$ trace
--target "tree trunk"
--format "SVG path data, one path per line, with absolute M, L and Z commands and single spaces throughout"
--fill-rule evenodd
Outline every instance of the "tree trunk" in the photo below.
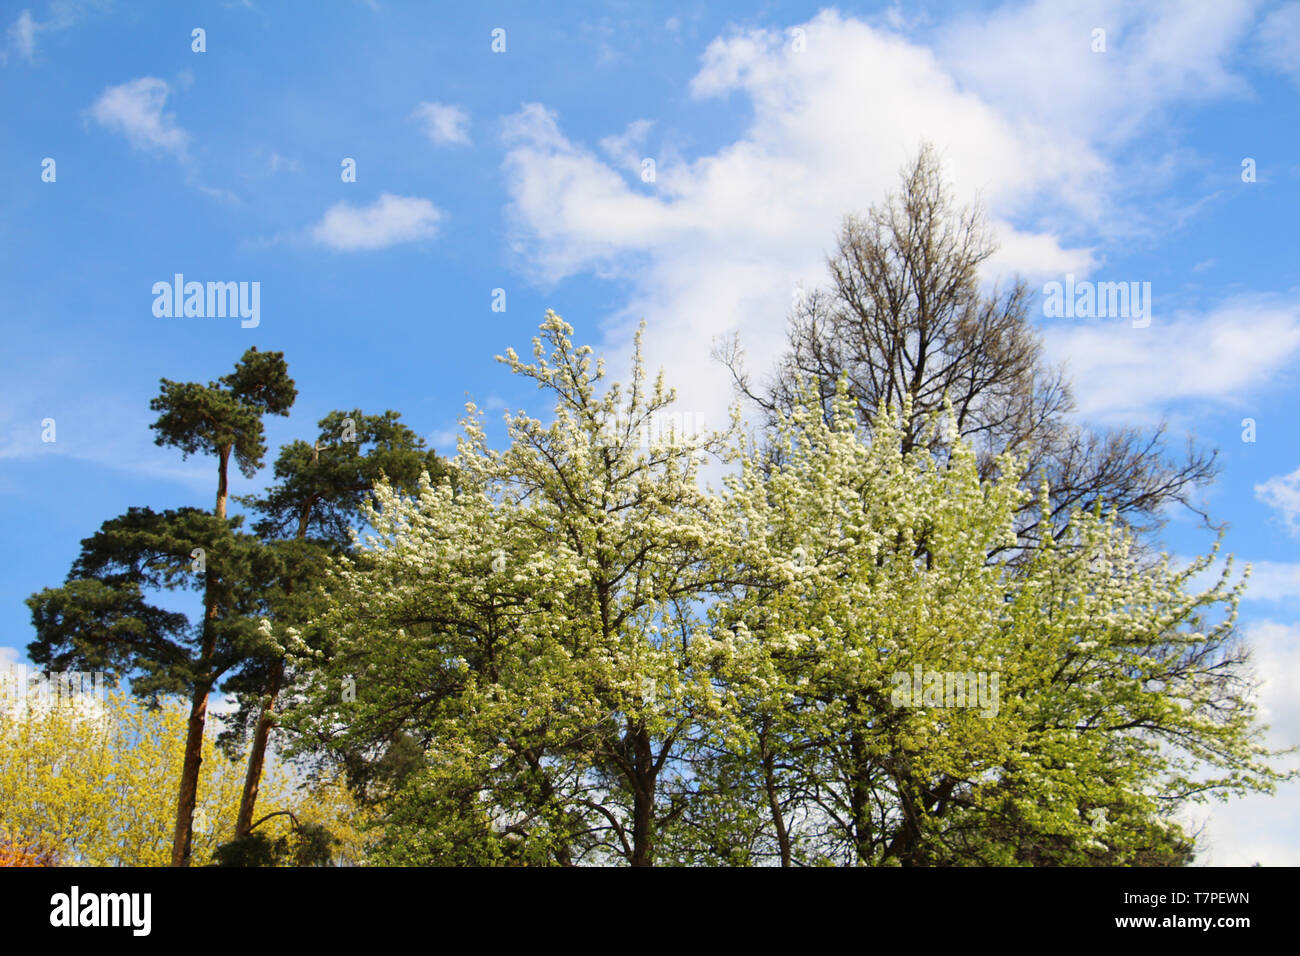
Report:
M 202 761 L 202 746 L 210 687 L 201 685 L 194 693 L 188 723 L 183 765 L 178 796 L 171 866 L 189 866 L 192 841 L 192 821 L 197 799 L 199 775 Z
M 253 734 L 245 780 L 235 830 L 236 837 L 242 837 L 250 831 L 270 734 L 274 723 L 274 710 L 284 671 L 284 661 L 274 663 L 268 694 L 264 698 L 262 710 Z
M 192 820 L 197 800 L 198 785 L 202 759 L 202 748 L 209 695 L 215 682 L 212 666 L 216 640 L 213 624 L 217 614 L 216 602 L 211 598 L 210 578 L 205 588 L 205 617 L 203 643 L 200 656 L 200 678 L 196 681 L 188 723 L 184 759 L 177 800 L 177 813 L 173 839 L 172 866 L 188 866 L 190 862 L 192 838 Z
M 219 456 L 219 476 L 216 500 L 215 514 L 222 519 L 226 518 L 227 512 L 228 486 L 228 467 L 231 450 L 231 446 L 225 446 L 220 449 Z
M 236 837 L 245 836 L 250 830 L 270 735 L 274 725 L 274 710 L 284 677 L 284 659 L 276 660 L 273 667 L 269 692 L 264 698 L 261 712 L 252 737 L 245 780 L 235 832 Z M 311 513 L 311 502 L 300 511 L 296 537 L 299 541 L 307 537 Z M 317 461 L 319 441 L 313 451 L 313 465 Z M 292 593 L 291 581 L 286 583 L 285 594 Z
M 852 759 L 852 777 L 850 781 L 850 797 L 852 837 L 858 865 L 865 865 L 871 861 L 873 836 L 870 804 L 871 792 L 866 776 L 868 771 L 864 741 L 856 730 L 850 734 L 850 744 Z
M 195 684 L 188 721 L 184 758 L 177 800 L 177 811 L 173 839 L 172 866 L 189 866 L 191 856 L 193 814 L 196 806 L 208 701 L 214 681 L 211 672 L 216 639 L 213 623 L 217 615 L 217 608 L 212 596 L 211 571 L 205 568 L 204 606 L 205 610 L 203 642 L 199 662 L 202 676 Z M 228 468 L 231 446 L 225 446 L 219 452 L 219 475 L 215 514 L 220 519 L 226 519 L 228 492 Z
M 634 778 L 633 782 L 633 855 L 629 863 L 633 866 L 652 866 L 654 854 L 654 833 L 653 818 L 655 779 L 649 732 L 643 726 L 636 729 L 632 734 Z
M 790 842 L 788 832 L 784 822 L 777 791 L 774 768 L 774 758 L 768 751 L 763 754 L 764 783 L 770 812 L 778 842 L 782 867 L 788 867 L 792 865 Z

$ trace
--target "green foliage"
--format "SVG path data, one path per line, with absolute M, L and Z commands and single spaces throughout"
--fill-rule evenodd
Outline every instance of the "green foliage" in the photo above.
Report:
M 189 862 L 192 840 L 192 819 L 199 779 L 202 739 L 208 695 L 226 672 L 261 655 L 269 636 L 254 620 L 271 612 L 264 592 L 284 576 L 281 555 L 262 549 L 256 538 L 238 531 L 241 521 L 226 518 L 230 456 L 246 476 L 253 475 L 265 452 L 261 419 L 265 413 L 287 415 L 297 393 L 281 353 L 261 353 L 250 347 L 230 374 L 205 386 L 164 380 L 151 408 L 161 414 L 153 426 L 156 444 L 178 447 L 184 456 L 200 451 L 216 456 L 219 465 L 214 514 L 187 508 L 156 514 L 147 508 L 131 508 L 127 514 L 104 523 L 97 535 L 87 538 L 65 588 L 44 590 L 28 599 L 38 637 L 28 648 L 34 661 L 66 667 L 112 665 L 115 680 L 131 676 L 133 692 L 155 700 L 160 693 L 182 691 L 192 700 L 180 786 L 172 862 L 182 865 Z M 202 615 L 194 624 L 145 601 L 144 590 L 174 590 L 189 586 L 202 592 Z
M 554 397 L 552 423 L 509 416 L 509 447 L 491 451 L 471 405 L 456 469 L 458 487 L 426 480 L 409 496 L 381 482 L 365 518 L 374 531 L 361 554 L 337 560 L 328 578 L 329 608 L 316 623 L 335 638 L 289 722 L 324 751 L 342 755 L 386 824 L 377 857 L 388 863 L 569 864 L 578 862 L 886 865 L 1187 863 L 1193 844 L 1172 819 L 1186 802 L 1270 789 L 1280 779 L 1260 738 L 1234 622 L 1241 584 L 1188 589 L 1213 554 L 1183 572 L 1151 562 L 1113 515 L 1073 512 L 1062 535 L 1007 563 L 1025 501 L 1019 460 L 1003 455 L 983 479 L 976 453 L 947 420 L 930 418 L 921 440 L 899 428 L 909 411 L 883 408 L 865 429 L 843 389 L 830 415 L 812 393 L 777 422 L 765 448 L 740 440 L 731 450 L 740 467 L 720 494 L 699 489 L 698 462 L 721 443 L 675 435 L 642 444 L 636 436 L 673 402 L 661 379 L 647 390 L 638 354 L 631 388 L 600 388 L 604 369 L 570 341 L 571 327 L 549 312 L 529 365 L 510 352 L 504 361 Z M 979 707 L 942 697 L 942 675 L 985 675 Z M 941 674 L 939 698 L 899 699 L 900 677 Z M 388 771 L 367 765 L 384 753 Z
M 232 753 L 240 747 L 270 700 L 294 685 L 296 663 L 310 667 L 319 647 L 329 637 L 311 626 L 311 619 L 322 609 L 320 585 L 327 558 L 351 551 L 353 533 L 359 529 L 366 504 L 379 480 L 402 489 L 415 489 L 423 473 L 439 479 L 449 474 L 444 461 L 391 410 L 377 416 L 355 411 L 333 411 L 319 421 L 319 434 L 312 445 L 298 439 L 282 447 L 274 467 L 275 482 L 260 496 L 243 496 L 235 499 L 260 517 L 253 527 L 268 549 L 281 556 L 281 573 L 264 595 L 269 609 L 263 629 L 264 647 L 222 685 L 223 691 L 236 695 L 240 706 L 221 735 L 222 746 Z
M 1218 550 L 1182 570 L 1148 555 L 1119 518 L 1098 508 L 1053 515 L 1057 536 L 1030 543 L 1017 533 L 1027 515 L 1056 511 L 1050 487 L 1026 493 L 1022 458 L 980 456 L 958 433 L 951 407 L 927 416 L 884 406 L 864 425 L 845 382 L 832 399 L 810 387 L 773 421 L 760 446 L 739 432 L 696 436 L 661 428 L 675 397 L 661 377 L 647 383 L 638 343 L 629 387 L 606 383 L 604 368 L 558 315 L 548 313 L 527 364 L 511 350 L 501 361 L 550 396 L 552 421 L 507 415 L 508 446 L 491 450 L 477 409 L 469 405 L 459 455 L 449 467 L 394 413 L 330 412 L 314 441 L 285 445 L 265 494 L 236 499 L 258 517 L 250 534 L 224 510 L 228 458 L 250 475 L 265 455 L 260 416 L 286 413 L 296 393 L 280 353 L 247 352 L 232 374 L 206 386 L 163 381 L 157 442 L 219 457 L 217 510 L 131 508 L 85 540 L 66 583 L 28 598 L 38 636 L 29 653 L 42 666 L 131 676 L 133 693 L 151 701 L 181 691 L 198 703 L 219 681 L 241 704 L 220 742 L 233 757 L 254 725 L 264 748 L 279 695 L 294 703 L 281 718 L 299 752 L 343 769 L 353 794 L 326 796 L 354 818 L 328 824 L 302 811 L 217 847 L 219 866 L 325 865 L 341 843 L 384 864 L 553 865 L 623 862 L 635 865 L 1186 865 L 1196 843 L 1176 822 L 1179 809 L 1202 800 L 1272 790 L 1280 779 L 1257 726 L 1246 652 L 1235 636 L 1236 608 L 1244 582 L 1192 587 Z M 712 454 L 735 464 L 720 491 L 701 488 L 700 467 Z M 201 593 L 201 620 L 164 607 L 158 593 Z M 246 785 L 237 830 L 248 829 L 255 789 Z
M 260 466 L 266 450 L 261 419 L 266 414 L 287 415 L 297 393 L 281 352 L 261 353 L 255 347 L 247 350 L 233 372 L 205 386 L 162 379 L 160 395 L 151 401 L 151 410 L 162 413 L 152 427 L 156 432 L 156 445 L 178 447 L 185 457 L 195 453 L 211 454 L 223 459 L 232 450 L 237 465 L 246 477 L 251 477 Z
M 268 596 L 292 564 L 291 555 L 263 550 L 256 538 L 240 531 L 241 519 L 224 516 L 225 464 L 231 452 L 246 475 L 251 475 L 264 456 L 262 414 L 287 414 L 296 394 L 281 352 L 262 353 L 250 347 L 230 374 L 206 386 L 162 380 L 160 395 L 150 404 L 161 415 L 154 426 L 159 444 L 216 455 L 221 463 L 217 514 L 186 507 L 158 513 L 140 506 L 104 523 L 98 532 L 85 541 L 64 587 L 46 589 L 28 599 L 38 637 L 28 648 L 34 662 L 58 668 L 106 669 L 120 679 L 131 675 L 133 691 L 141 695 L 209 689 L 221 675 L 256 653 L 265 642 L 255 618 L 270 612 Z M 196 621 L 148 602 L 149 592 L 191 590 L 203 593 L 202 617 Z
M 286 717 L 299 731 L 335 751 L 380 754 L 397 741 L 418 741 L 424 765 L 387 781 L 371 779 L 373 795 L 389 808 L 380 858 L 399 862 L 575 862 L 619 857 L 638 864 L 653 861 L 658 831 L 682 810 L 690 787 L 685 748 L 695 745 L 686 728 L 712 719 L 713 689 L 686 652 L 690 634 L 703 620 L 697 598 L 711 588 L 707 555 L 724 531 L 717 501 L 698 489 L 697 465 L 718 440 L 672 434 L 641 442 L 673 399 L 661 380 L 648 387 L 638 362 L 631 387 L 596 392 L 604 371 L 568 339 L 571 329 L 552 312 L 534 344 L 535 363 L 523 364 L 511 351 L 503 361 L 552 396 L 556 420 L 549 427 L 521 412 L 507 421 L 512 443 L 504 453 L 490 451 L 471 405 L 462 452 L 454 463 L 458 484 L 426 482 L 409 498 L 381 483 L 366 521 L 375 529 L 364 554 L 340 561 L 331 585 L 334 606 L 320 624 L 334 636 L 331 659 L 312 679 L 309 705 Z M 344 701 L 340 688 L 353 678 L 357 699 Z
M 273 837 L 256 830 L 221 845 L 215 851 L 213 865 L 224 867 L 242 867 L 325 866 L 330 864 L 334 846 L 337 841 L 325 826 L 310 823 L 294 826 L 289 832 Z
M 38 637 L 28 648 L 35 663 L 58 670 L 102 670 L 119 677 L 132 675 L 132 691 L 141 696 L 185 692 L 240 663 L 261 644 L 256 617 L 266 612 L 269 587 L 281 571 L 281 556 L 267 552 L 254 537 L 238 531 L 239 519 L 224 520 L 199 509 L 185 508 L 156 512 L 148 508 L 131 508 L 126 514 L 106 521 L 98 532 L 85 540 L 65 586 L 45 589 L 28 599 Z M 185 590 L 202 592 L 212 616 L 192 623 L 183 613 L 167 610 L 147 598 L 152 592 Z M 213 640 L 212 652 L 205 657 L 199 649 L 206 633 Z M 203 570 L 196 570 L 195 548 L 203 550 Z
M 399 413 L 390 410 L 381 415 L 364 415 L 359 409 L 350 412 L 334 411 L 319 421 L 319 436 L 313 445 L 299 439 L 282 447 L 274 467 L 275 482 L 262 497 L 246 496 L 237 500 L 262 516 L 253 529 L 266 539 L 293 535 L 317 537 L 344 547 L 350 545 L 350 536 L 376 483 L 384 477 L 397 488 L 413 490 L 425 470 L 437 481 L 447 472 L 443 462 L 412 429 L 401 423 Z
M 1231 562 L 1216 585 L 1198 593 L 1188 583 L 1213 562 L 1213 554 L 1180 572 L 1165 559 L 1153 565 L 1114 515 L 1073 512 L 1060 540 L 1048 539 L 1015 565 L 990 558 L 1011 549 L 1026 495 L 1016 487 L 1021 464 L 1009 455 L 995 462 L 994 479 L 982 480 L 975 452 L 945 420 L 932 420 L 918 443 L 900 429 L 892 409 L 879 412 L 864 439 L 845 389 L 829 421 L 811 394 L 776 424 L 770 448 L 745 454 L 740 475 L 729 481 L 733 526 L 745 545 L 732 594 L 713 606 L 712 654 L 718 680 L 734 694 L 733 730 L 700 769 L 706 782 L 742 780 L 740 798 L 768 807 L 770 821 L 754 852 L 788 861 L 895 865 L 1132 864 L 1144 861 L 1186 862 L 1191 844 L 1172 817 L 1185 802 L 1271 789 L 1284 776 L 1271 769 L 1255 723 L 1244 653 L 1232 630 L 1242 584 L 1230 587 Z M 916 675 L 963 682 L 980 674 L 998 691 L 978 702 L 897 694 Z M 1052 508 L 1045 485 L 1037 507 Z

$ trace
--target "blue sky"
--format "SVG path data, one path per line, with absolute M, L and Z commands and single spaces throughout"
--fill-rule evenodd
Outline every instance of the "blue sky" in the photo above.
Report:
M 130 505 L 211 504 L 214 465 L 153 446 L 148 405 L 160 377 L 206 381 L 226 372 L 247 346 L 284 351 L 301 393 L 291 418 L 268 423 L 270 445 L 313 434 L 314 421 L 333 408 L 391 409 L 449 453 L 467 395 L 490 412 L 536 402 L 492 357 L 512 345 L 524 352 L 545 308 L 555 308 L 618 367 L 638 319 L 647 320 L 647 356 L 678 386 L 685 411 L 722 424 L 730 395 L 709 353 L 714 338 L 738 330 L 757 373 L 779 352 L 793 289 L 818 286 L 839 218 L 881 199 L 923 139 L 939 147 L 959 198 L 982 198 L 1002 245 L 984 280 L 1150 282 L 1153 308 L 1147 328 L 1120 318 L 1035 318 L 1053 359 L 1069 366 L 1082 420 L 1107 427 L 1168 421 L 1175 447 L 1187 433 L 1220 452 L 1224 473 L 1205 498 L 1213 517 L 1230 525 L 1224 549 L 1256 567 L 1240 620 L 1265 682 L 1260 696 L 1277 745 L 1300 743 L 1300 432 L 1293 412 L 1300 394 L 1300 262 L 1295 243 L 1300 197 L 1300 2 L 913 4 L 603 4 L 244 3 L 63 2 L 0 5 L 0 275 L 6 346 L 0 356 L 0 522 L 9 557 L 0 586 L 0 659 L 23 659 L 32 634 L 24 597 L 63 579 L 83 537 Z M 1299 787 L 1273 798 L 1238 801 L 1209 813 L 1205 863 L 1300 863 Z M 259 282 L 260 320 L 155 317 L 152 285 L 179 273 L 194 281 Z M 1172 513 L 1163 541 L 1173 554 L 1203 553 L 1214 538 L 1185 514 Z M 234 480 L 236 494 L 261 486 L 262 477 Z M 55 419 L 56 441 L 42 442 L 44 419 Z M 356 160 L 356 182 L 340 176 L 346 158 Z M 494 289 L 505 290 L 505 312 L 492 310 Z M 204 29 L 205 52 L 193 51 L 193 29 Z

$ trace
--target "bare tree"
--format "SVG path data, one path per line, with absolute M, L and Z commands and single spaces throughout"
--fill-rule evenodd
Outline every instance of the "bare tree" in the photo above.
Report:
M 736 336 L 715 348 L 715 354 L 729 369 L 740 393 L 771 415 L 792 407 L 798 389 L 813 386 L 828 409 L 843 374 L 865 425 L 881 406 L 901 407 L 909 395 L 912 409 L 902 431 L 908 445 L 924 432 L 923 421 L 943 410 L 945 395 L 952 405 L 959 432 L 977 446 L 987 475 L 997 454 L 1007 449 L 1025 457 L 1023 480 L 1034 484 L 1045 475 L 1052 489 L 1053 531 L 1060 532 L 1071 509 L 1103 502 L 1138 532 L 1159 528 L 1164 507 L 1177 502 L 1210 519 L 1192 503 L 1192 492 L 1217 474 L 1216 453 L 1197 450 L 1191 441 L 1180 459 L 1166 455 L 1164 423 L 1149 431 L 1132 428 L 1098 431 L 1082 426 L 1073 419 L 1075 405 L 1064 369 L 1047 364 L 1040 338 L 1027 319 L 1033 291 L 1019 279 L 1007 289 L 981 290 L 978 269 L 997 250 L 980 205 L 956 208 L 935 150 L 927 144 L 903 170 L 901 189 L 863 216 L 846 216 L 828 261 L 830 285 L 805 296 L 791 314 L 786 352 L 769 379 L 755 384 L 744 367 L 742 349 Z M 1030 540 L 1042 532 L 1027 515 L 1022 531 Z

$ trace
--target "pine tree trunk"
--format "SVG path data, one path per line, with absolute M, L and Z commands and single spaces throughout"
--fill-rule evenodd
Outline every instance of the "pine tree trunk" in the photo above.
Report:
M 188 721 L 183 765 L 178 793 L 171 866 L 183 867 L 189 865 L 191 859 L 193 814 L 197 803 L 198 785 L 202 759 L 202 749 L 208 703 L 213 681 L 210 675 L 217 637 L 212 627 L 218 612 L 212 595 L 211 571 L 205 568 L 204 632 L 199 664 L 202 676 L 195 686 Z M 216 516 L 221 519 L 226 518 L 228 491 L 228 466 L 232 446 L 224 446 L 219 453 L 219 472 L 215 511 Z
M 228 485 L 228 467 L 231 450 L 231 446 L 225 446 L 219 450 L 219 477 L 215 511 L 217 517 L 224 519 L 227 513 Z
M 252 738 L 247 769 L 235 831 L 236 837 L 242 837 L 250 831 L 270 734 L 274 721 L 274 710 L 284 671 L 284 661 L 277 661 L 273 668 L 269 691 L 263 701 L 262 709 Z
M 208 702 L 214 680 L 211 676 L 212 660 L 215 651 L 216 637 L 213 625 L 217 612 L 215 601 L 210 598 L 210 581 L 205 590 L 205 604 L 206 610 L 203 643 L 200 656 L 200 668 L 202 676 L 195 686 L 188 723 L 183 765 L 177 801 L 177 813 L 173 841 L 172 866 L 189 866 L 192 842 L 192 820 L 197 801 L 198 785 L 202 759 L 202 748 Z
M 209 687 L 197 688 L 192 700 L 188 724 L 183 766 L 178 796 L 171 866 L 189 866 L 192 843 L 192 821 L 197 799 L 199 775 L 202 761 L 202 748 L 209 694 Z
M 274 710 L 284 677 L 284 660 L 277 660 L 273 668 L 269 693 L 264 699 L 261 712 L 252 737 L 245 780 L 235 832 L 236 837 L 244 836 L 250 831 L 270 734 L 273 727 Z M 306 539 L 311 515 L 311 503 L 300 511 L 296 539 Z M 285 589 L 286 595 L 292 591 L 292 582 L 288 582 Z M 318 447 L 313 449 L 313 464 L 317 461 Z

